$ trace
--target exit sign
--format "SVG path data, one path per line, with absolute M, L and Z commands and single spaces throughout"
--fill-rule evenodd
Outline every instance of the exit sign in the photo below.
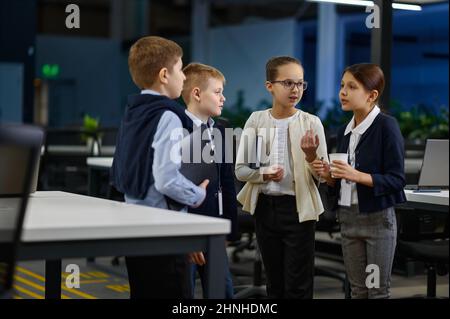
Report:
M 58 77 L 60 72 L 60 68 L 58 64 L 44 64 L 41 69 L 43 77 L 48 78 L 53 78 Z

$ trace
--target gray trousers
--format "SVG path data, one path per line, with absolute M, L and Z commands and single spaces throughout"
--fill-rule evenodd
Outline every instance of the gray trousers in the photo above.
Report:
M 397 226 L 394 206 L 378 212 L 370 213 L 360 213 L 357 204 L 350 207 L 346 207 L 340 206 L 338 213 L 338 218 L 341 228 L 342 244 L 342 248 L 345 267 L 352 292 L 352 298 L 358 299 L 365 298 L 390 298 L 390 284 L 393 260 L 394 259 L 397 233 Z

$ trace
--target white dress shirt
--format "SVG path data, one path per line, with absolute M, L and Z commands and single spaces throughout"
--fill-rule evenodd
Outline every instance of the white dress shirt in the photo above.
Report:
M 188 110 L 186 108 L 185 113 L 193 122 L 196 128 L 200 127 L 204 123 L 207 127 L 208 136 L 212 151 L 216 150 L 215 149 L 214 140 L 212 136 L 213 134 L 213 127 L 215 123 L 215 122 L 210 116 L 208 119 L 207 123 L 205 123 L 194 114 Z
M 361 137 L 367 130 L 372 124 L 375 119 L 380 112 L 380 108 L 376 105 L 366 117 L 358 126 L 354 127 L 354 116 L 350 121 L 345 129 L 344 136 L 351 133 L 350 138 L 349 144 L 347 152 L 349 155 L 350 165 L 355 168 L 355 151 Z M 349 206 L 358 204 L 358 200 L 357 193 L 356 183 L 352 182 L 342 179 L 341 182 L 339 205 L 344 206 Z
M 276 119 L 272 117 L 272 119 L 275 129 L 273 144 L 270 150 L 270 165 L 281 165 L 284 169 L 284 174 L 283 179 L 279 182 L 270 181 L 262 186 L 262 192 L 267 195 L 290 195 L 295 196 L 294 181 L 294 177 L 292 171 L 291 155 L 289 151 L 288 142 L 288 126 L 291 121 L 298 118 L 299 111 L 294 114 L 294 115 L 284 119 Z
M 158 123 L 151 147 L 154 149 L 154 154 L 152 172 L 155 182 L 150 186 L 145 199 L 137 199 L 125 194 L 125 201 L 128 203 L 148 206 L 166 209 L 168 208 L 165 195 L 175 200 L 188 206 L 195 206 L 202 202 L 206 196 L 206 190 L 194 184 L 179 172 L 181 165 L 181 150 L 178 161 L 173 161 L 171 157 L 171 150 L 179 144 L 181 137 L 174 139 L 170 136 L 172 131 L 183 128 L 182 123 L 176 114 L 170 111 L 164 111 Z M 161 95 L 160 93 L 150 90 L 142 90 L 141 94 Z M 187 211 L 186 207 L 181 211 Z

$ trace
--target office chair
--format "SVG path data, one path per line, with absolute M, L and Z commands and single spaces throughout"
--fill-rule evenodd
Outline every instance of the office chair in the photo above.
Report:
M 327 233 L 331 240 L 335 235 L 340 232 L 340 226 L 337 220 L 336 211 L 332 209 L 334 200 L 331 194 L 329 194 L 326 184 L 322 183 L 319 187 L 319 191 L 324 208 L 325 211 L 320 215 L 319 220 L 316 224 L 316 231 Z M 314 275 L 336 279 L 342 283 L 345 296 L 346 299 L 350 299 L 350 285 L 346 273 L 327 266 L 321 266 L 315 265 L 314 269 L 315 271 Z M 316 239 L 316 252 L 318 256 L 322 252 L 326 254 L 332 254 L 340 258 L 342 255 L 341 247 L 330 247 L 330 244 L 321 242 Z
M 416 261 L 423 262 L 427 271 L 427 292 L 426 296 L 413 296 L 413 298 L 436 298 L 436 275 L 444 276 L 448 274 L 449 258 L 449 241 L 448 216 L 446 216 L 445 225 L 443 231 L 436 231 L 432 233 L 429 225 L 434 223 L 429 220 L 422 217 L 417 219 L 415 224 L 409 217 L 417 215 L 410 211 L 399 210 L 401 220 L 399 230 L 400 235 L 397 244 L 397 255 Z M 426 222 L 428 227 L 426 228 L 417 224 L 422 224 Z M 406 212 L 410 213 L 406 217 Z
M 241 239 L 237 244 L 232 253 L 232 258 L 233 264 L 230 264 L 230 270 L 233 275 L 239 277 L 252 277 L 252 284 L 246 285 L 239 285 L 234 287 L 235 291 L 236 291 L 234 296 L 236 299 L 263 298 L 267 296 L 266 287 L 264 284 L 263 269 L 263 265 L 259 249 L 256 241 L 253 217 L 248 213 L 242 211 L 242 207 L 238 204 L 238 217 L 237 219 L 239 232 L 241 235 Z M 246 250 L 254 250 L 253 268 L 250 270 L 245 267 L 241 267 L 237 265 L 241 260 L 238 254 Z M 242 241 L 243 235 L 247 235 L 246 239 Z
M 241 275 L 252 276 L 253 281 L 251 285 L 246 285 L 236 286 L 233 288 L 237 291 L 234 296 L 235 299 L 247 299 L 252 298 L 259 299 L 266 298 L 267 294 L 266 285 L 264 284 L 263 269 L 263 265 L 261 256 L 256 240 L 255 241 L 255 255 L 253 265 L 253 272 L 241 272 L 235 268 L 231 271 L 236 275 Z
M 236 243 L 231 258 L 234 264 L 230 264 L 230 270 L 233 275 L 236 276 L 252 277 L 252 284 L 236 286 L 234 288 L 236 292 L 234 296 L 236 299 L 263 298 L 267 296 L 266 287 L 264 284 L 263 269 L 263 264 L 256 240 L 253 217 L 248 213 L 242 211 L 242 207 L 238 203 L 238 217 L 237 219 L 239 232 L 241 236 L 240 241 Z M 253 266 L 251 270 L 235 265 L 237 263 L 241 260 L 238 254 L 245 250 L 254 250 L 254 255 Z M 236 179 L 235 180 L 235 188 L 237 193 L 241 190 L 244 184 Z M 246 239 L 243 240 L 244 236 L 242 235 L 246 235 Z
M 0 195 L 0 298 L 13 298 L 13 282 L 16 262 L 25 214 L 31 189 L 34 174 L 40 154 L 40 150 L 43 140 L 44 134 L 43 130 L 37 127 L 25 125 L 0 125 L 0 163 L 0 180 L 2 192 Z M 21 188 L 8 191 L 7 187 L 12 179 L 21 181 Z M 21 166 L 23 174 L 19 176 L 11 172 L 18 170 L 10 170 L 9 167 L 18 165 Z
M 241 207 L 238 206 L 238 213 L 237 217 L 238 227 L 240 235 L 240 240 L 234 243 L 232 243 L 234 247 L 231 258 L 234 263 L 238 263 L 240 260 L 239 254 L 245 250 L 254 250 L 255 248 L 254 241 L 255 243 L 255 234 L 253 218 L 250 214 L 242 211 Z
M 86 162 L 86 158 L 99 155 L 99 143 L 97 133 L 85 131 L 79 128 L 47 128 L 43 157 L 42 155 L 39 184 L 39 189 L 46 190 L 60 190 L 82 194 L 87 194 L 87 176 L 88 174 Z M 94 141 L 88 145 L 87 140 Z
M 423 240 L 415 242 L 404 241 L 400 240 L 397 244 L 398 252 L 407 257 L 424 263 L 427 270 L 427 293 L 425 298 L 436 298 L 436 274 L 443 276 L 448 274 L 449 256 L 449 243 L 448 238 L 444 240 Z M 418 298 L 420 296 L 414 296 L 414 298 Z

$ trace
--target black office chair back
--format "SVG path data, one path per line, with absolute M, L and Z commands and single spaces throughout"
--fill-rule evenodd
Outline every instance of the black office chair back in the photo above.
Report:
M 82 146 L 86 145 L 86 139 L 90 137 L 95 138 L 96 136 L 96 132 L 92 132 L 86 131 L 81 128 L 46 128 L 46 145 L 61 145 L 78 146 L 76 145 Z
M 101 139 L 101 144 L 105 146 L 115 146 L 117 141 L 118 129 L 119 128 L 113 127 L 109 127 L 105 128 L 102 128 L 98 130 L 98 134 Z
M 0 190 L 4 190 L 0 194 L 0 298 L 8 297 L 12 290 L 15 264 L 18 246 L 20 241 L 25 214 L 32 185 L 34 173 L 37 168 L 37 164 L 44 135 L 43 130 L 37 127 L 25 125 L 0 125 Z M 21 185 L 18 190 L 15 186 L 15 190 L 11 192 L 7 191 L 9 183 L 14 180 L 15 184 Z

